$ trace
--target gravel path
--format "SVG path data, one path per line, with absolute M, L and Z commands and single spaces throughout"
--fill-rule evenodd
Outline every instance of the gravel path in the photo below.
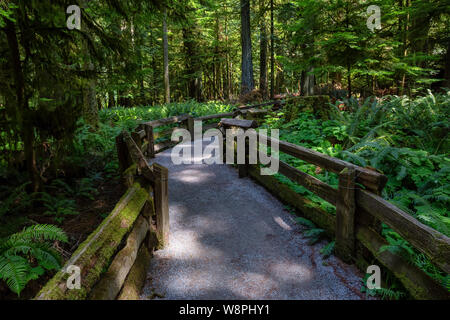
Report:
M 362 275 L 356 268 L 345 264 L 333 256 L 324 261 L 319 251 L 326 243 L 324 242 L 311 246 L 302 235 L 302 227 L 295 223 L 292 216 L 284 210 L 283 204 L 250 178 L 239 179 L 237 170 L 227 165 L 173 165 L 170 156 L 171 149 L 157 155 L 156 161 L 169 168 L 169 184 L 170 244 L 166 249 L 155 252 L 148 273 L 147 280 L 140 299 L 331 299 L 361 299 L 365 297 L 359 292 Z

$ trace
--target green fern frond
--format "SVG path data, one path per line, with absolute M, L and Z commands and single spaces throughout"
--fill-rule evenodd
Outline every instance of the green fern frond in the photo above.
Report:
M 39 225 L 34 225 L 26 228 L 22 231 L 18 233 L 14 234 L 9 239 L 13 241 L 24 240 L 34 240 L 55 241 L 68 242 L 67 235 L 59 228 L 57 226 L 44 224 L 37 224 Z
M 301 217 L 297 217 L 296 216 L 295 221 L 298 223 L 309 228 L 314 228 L 316 227 L 314 223 L 311 221 L 305 218 Z
M 331 242 L 324 246 L 320 251 L 320 252 L 323 256 L 325 259 L 329 257 L 334 251 L 335 245 L 335 241 L 331 241 Z
M 10 289 L 18 295 L 20 296 L 20 293 L 28 282 L 28 274 L 31 268 L 27 260 L 20 256 L 10 256 L 2 255 L 0 258 L 0 279 L 4 280 Z

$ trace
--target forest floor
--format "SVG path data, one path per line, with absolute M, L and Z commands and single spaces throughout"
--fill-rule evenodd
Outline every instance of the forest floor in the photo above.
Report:
M 108 179 L 100 182 L 96 187 L 98 194 L 92 199 L 84 197 L 75 197 L 77 215 L 71 216 L 66 218 L 60 223 L 55 222 L 54 217 L 44 214 L 45 208 L 41 206 L 34 206 L 32 210 L 25 210 L 22 212 L 17 212 L 11 217 L 7 216 L 9 223 L 4 223 L 0 219 L 0 235 L 5 236 L 20 231 L 25 227 L 34 224 L 57 224 L 67 235 L 69 240 L 67 244 L 57 243 L 56 249 L 61 255 L 64 264 L 71 256 L 82 242 L 92 233 L 103 220 L 114 208 L 116 204 L 125 191 L 125 187 L 115 179 Z M 24 289 L 19 297 L 9 289 L 4 282 L 0 282 L 0 300 L 14 300 L 19 299 L 23 300 L 32 299 L 51 278 L 55 274 L 48 272 L 36 280 L 31 280 Z
M 169 168 L 169 185 L 170 243 L 166 249 L 155 252 L 148 271 L 148 277 L 140 299 L 329 299 L 366 299 L 365 295 L 360 292 L 362 273 L 353 265 L 348 265 L 333 256 L 326 259 L 320 254 L 320 249 L 325 245 L 324 241 L 311 246 L 302 234 L 304 229 L 276 198 L 249 178 L 239 179 L 237 170 L 227 165 L 208 165 L 204 164 L 174 165 L 171 160 L 171 148 L 157 155 L 155 161 Z

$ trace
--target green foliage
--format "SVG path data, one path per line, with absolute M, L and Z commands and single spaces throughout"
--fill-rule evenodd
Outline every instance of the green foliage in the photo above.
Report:
M 66 234 L 60 229 L 55 226 L 49 225 L 33 225 L 18 233 L 12 235 L 0 242 L 0 279 L 6 282 L 9 288 L 18 295 L 30 280 L 36 279 L 45 273 L 46 270 L 58 270 L 61 266 L 61 260 L 60 256 L 52 246 L 53 241 L 68 242 Z
M 299 217 L 295 218 L 296 222 L 306 227 L 308 229 L 303 233 L 306 238 L 309 238 L 309 244 L 311 245 L 316 243 L 323 239 L 326 235 L 325 230 L 322 229 L 317 227 L 316 226 L 313 222 L 305 218 L 301 217 Z
M 32 203 L 32 199 L 30 195 L 25 191 L 26 186 L 31 183 L 27 182 L 16 187 L 11 189 L 6 186 L 0 186 L 0 199 L 4 199 L 0 201 L 0 217 L 4 216 L 4 215 L 14 211 L 22 210 L 28 208 Z
M 380 99 L 369 98 L 361 102 L 355 99 L 347 99 L 330 106 L 334 110 L 330 120 L 323 121 L 314 117 L 312 113 L 304 112 L 298 114 L 296 118 L 289 122 L 284 121 L 281 114 L 266 116 L 266 124 L 274 125 L 280 129 L 280 139 L 315 150 L 328 155 L 339 158 L 364 167 L 369 166 L 377 169 L 388 176 L 388 182 L 383 192 L 383 197 L 427 225 L 450 237 L 450 160 L 446 151 L 449 145 L 448 131 L 441 130 L 450 126 L 448 117 L 450 102 L 450 91 L 446 94 L 431 94 L 413 99 L 391 96 Z M 389 244 L 381 248 L 403 256 L 409 262 L 416 265 L 437 281 L 447 287 L 447 275 L 433 265 L 430 260 L 416 250 L 396 233 L 384 225 L 383 233 Z M 300 160 L 282 153 L 279 158 L 300 170 L 314 176 L 332 186 L 337 187 L 338 181 L 336 175 L 328 173 Z M 275 175 L 277 179 L 312 202 L 311 206 L 318 206 L 332 214 L 335 209 L 332 205 L 316 196 L 305 188 L 280 175 Z M 343 103 L 349 111 L 342 111 L 337 107 Z M 383 293 L 388 297 L 389 291 Z M 313 237 L 316 231 L 311 231 Z
M 335 241 L 332 241 L 330 242 L 322 248 L 321 247 L 320 252 L 323 256 L 325 260 L 326 259 L 333 254 L 335 246 Z
M 85 177 L 81 179 L 77 182 L 75 187 L 72 187 L 64 181 L 60 179 L 53 180 L 49 187 L 50 188 L 55 190 L 56 192 L 65 194 L 70 197 L 75 198 L 84 197 L 89 199 L 94 200 L 93 194 L 98 194 L 98 190 L 93 187 L 94 182 L 92 178 Z
M 366 297 L 372 296 L 371 297 L 379 296 L 381 299 L 386 300 L 399 300 L 406 297 L 406 295 L 405 291 L 399 288 L 395 282 L 392 283 L 389 288 L 384 288 L 382 287 L 378 289 L 371 289 L 367 288 L 367 279 L 369 278 L 370 274 L 366 274 L 361 280 L 362 283 L 360 291 L 363 293 L 366 293 Z
M 70 215 L 76 215 L 80 214 L 76 210 L 75 200 L 69 199 L 64 196 L 59 194 L 55 196 L 49 194 L 45 192 L 40 192 L 42 193 L 36 194 L 39 196 L 39 200 L 42 201 L 43 205 L 46 209 L 45 214 L 54 216 L 55 221 L 59 223 L 63 222 L 66 217 Z

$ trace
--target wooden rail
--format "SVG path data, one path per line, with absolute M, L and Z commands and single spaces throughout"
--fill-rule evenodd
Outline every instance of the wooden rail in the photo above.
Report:
M 169 240 L 169 224 L 168 201 L 168 169 L 156 163 L 149 165 L 144 154 L 149 154 L 148 141 L 144 141 L 148 138 L 148 132 L 139 128 L 136 132 L 130 134 L 125 130 L 116 138 L 116 142 L 120 169 L 127 184 L 132 185 L 136 176 L 142 176 L 150 183 L 153 191 L 155 212 L 154 222 L 158 241 L 157 247 L 161 248 L 167 245 Z
M 304 172 L 280 160 L 279 173 L 302 186 L 336 207 L 336 216 L 317 207 L 311 202 L 271 176 L 260 176 L 258 166 L 246 164 L 239 166 L 239 177 L 250 175 L 276 195 L 299 210 L 312 221 L 336 238 L 335 253 L 346 262 L 371 261 L 374 257 L 395 275 L 415 298 L 424 299 L 429 298 L 450 299 L 449 292 L 418 268 L 412 265 L 402 257 L 388 251 L 380 252 L 381 246 L 389 244 L 380 234 L 382 221 L 388 225 L 445 272 L 450 273 L 450 238 L 425 225 L 380 197 L 381 193 L 387 182 L 387 177 L 379 172 L 352 164 L 291 143 L 279 140 L 256 133 L 256 137 L 261 144 L 270 145 L 278 143 L 279 151 L 339 175 L 339 183 L 337 189 Z M 175 145 L 170 140 L 155 144 L 155 140 L 172 134 L 177 127 L 155 133 L 154 128 L 165 125 L 175 124 L 187 128 L 193 138 L 193 124 L 195 120 L 203 121 L 221 119 L 218 124 L 214 123 L 207 125 L 203 129 L 214 127 L 250 129 L 256 126 L 254 121 L 235 119 L 223 119 L 227 117 L 251 116 L 252 112 L 247 111 L 257 107 L 272 105 L 283 105 L 284 102 L 275 101 L 258 105 L 239 107 L 232 112 L 194 118 L 187 114 L 143 123 L 132 137 L 124 139 L 126 147 L 141 173 L 149 178 L 156 173 L 154 168 L 149 168 L 141 159 L 146 156 L 153 158 L 156 153 Z M 127 157 L 119 153 L 119 159 Z M 256 112 L 256 114 L 265 114 L 265 112 Z M 166 194 L 161 191 L 162 197 Z
M 392 271 L 415 298 L 424 299 L 429 298 L 450 299 L 450 293 L 418 268 L 391 252 L 379 252 L 380 247 L 388 244 L 378 232 L 380 222 L 384 222 L 445 272 L 450 273 L 450 238 L 420 222 L 410 215 L 380 197 L 381 192 L 387 182 L 387 177 L 381 173 L 346 162 L 294 144 L 278 140 L 255 132 L 253 138 L 258 139 L 260 144 L 268 146 L 277 143 L 280 151 L 339 175 L 338 189 L 334 188 L 314 177 L 291 166 L 283 161 L 279 161 L 279 173 L 337 207 L 335 216 L 316 207 L 308 200 L 286 186 L 278 182 L 274 177 L 260 175 L 258 165 L 238 165 L 240 178 L 247 173 L 280 198 L 303 212 L 306 216 L 336 238 L 335 254 L 345 261 L 352 262 L 362 258 L 369 262 L 372 257 L 367 255 L 367 250 L 387 268 Z M 254 127 L 253 122 L 244 120 L 233 120 L 223 119 L 220 124 L 225 128 L 237 128 L 246 129 Z M 251 138 L 253 134 L 247 130 L 246 134 Z M 361 245 L 367 249 L 361 251 Z

